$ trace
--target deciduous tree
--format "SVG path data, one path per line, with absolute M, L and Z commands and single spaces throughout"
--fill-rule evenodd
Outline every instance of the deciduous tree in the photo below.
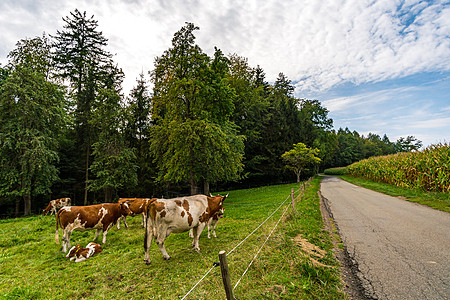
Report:
M 285 163 L 287 168 L 291 170 L 296 174 L 297 178 L 297 182 L 300 182 L 300 178 L 301 172 L 309 166 L 313 166 L 319 164 L 322 160 L 317 156 L 320 151 L 316 148 L 313 149 L 306 147 L 306 145 L 302 143 L 298 143 L 294 145 L 294 148 L 286 152 L 282 156 L 282 158 Z

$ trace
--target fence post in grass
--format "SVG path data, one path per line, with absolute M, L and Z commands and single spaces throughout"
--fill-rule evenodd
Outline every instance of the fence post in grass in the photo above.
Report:
M 295 189 L 291 188 L 291 194 L 292 206 L 294 212 L 295 210 L 294 195 L 294 190 Z
M 226 296 L 227 300 L 235 300 L 232 287 L 231 284 L 226 256 L 225 251 L 220 251 L 219 254 L 219 258 L 222 276 L 222 278 L 226 294 Z

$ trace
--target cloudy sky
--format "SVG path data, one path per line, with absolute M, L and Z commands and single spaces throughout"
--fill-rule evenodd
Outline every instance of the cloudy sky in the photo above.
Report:
M 200 27 L 196 34 L 198 45 L 211 56 L 215 45 L 226 54 L 234 53 L 247 58 L 251 67 L 259 65 L 265 70 L 267 80 L 272 83 L 282 71 L 295 85 L 295 95 L 299 98 L 318 99 L 330 112 L 335 128 L 346 127 L 365 135 L 371 132 L 381 135 L 386 134 L 393 141 L 412 134 L 426 145 L 450 141 L 450 1 L 382 0 L 261 0 L 257 1 L 245 0 L 86 0 L 0 0 L 0 64 L 7 64 L 7 55 L 20 39 L 41 36 L 43 32 L 53 35 L 64 26 L 63 18 L 76 8 L 99 21 L 99 29 L 109 41 L 108 51 L 115 54 L 115 60 L 125 73 L 124 92 L 130 91 L 142 71 L 146 73 L 153 68 L 154 58 L 170 47 L 173 34 L 189 21 Z

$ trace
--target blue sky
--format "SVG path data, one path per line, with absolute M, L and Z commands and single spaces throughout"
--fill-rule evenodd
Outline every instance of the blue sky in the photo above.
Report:
M 424 146 L 440 142 L 450 142 L 450 1 L 386 0 L 259 0 L 107 0 L 1 0 L 0 8 L 0 64 L 8 62 L 6 57 L 20 39 L 40 36 L 43 32 L 54 34 L 63 27 L 62 18 L 77 8 L 98 20 L 100 29 L 109 40 L 108 50 L 115 54 L 114 59 L 125 72 L 124 93 L 129 92 L 140 72 L 146 73 L 153 68 L 154 59 L 171 46 L 172 35 L 189 21 L 201 28 L 196 34 L 198 46 L 211 55 L 215 46 L 227 54 L 235 53 L 246 58 L 252 67 L 259 65 L 265 70 L 267 80 L 273 82 L 281 71 L 295 84 L 295 95 L 299 98 L 319 99 L 327 109 L 336 129 L 346 127 L 365 135 L 370 132 L 382 135 L 387 134 L 391 141 L 411 134 L 423 142 Z

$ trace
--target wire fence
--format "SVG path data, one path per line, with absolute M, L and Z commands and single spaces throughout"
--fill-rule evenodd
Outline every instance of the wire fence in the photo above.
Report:
M 254 256 L 245 270 L 233 288 L 233 290 L 238 286 L 242 279 L 248 271 L 271 236 L 288 210 L 290 206 L 288 205 L 285 209 L 283 213 L 280 217 L 270 233 L 265 240 L 262 245 Z M 284 201 L 280 205 L 258 226 L 240 242 L 231 250 L 226 254 L 226 257 L 230 255 L 239 247 L 260 228 L 284 205 L 285 205 L 287 201 L 292 195 L 288 195 Z M 208 276 L 215 267 L 219 266 L 219 262 L 214 262 L 213 265 L 205 274 L 187 293 L 182 299 L 183 300 Z M 300 188 L 293 192 L 292 196 L 297 194 L 298 196 L 296 198 L 300 197 L 300 190 L 303 195 L 303 193 L 307 183 L 308 185 L 310 181 L 309 179 L 307 182 L 300 186 Z

